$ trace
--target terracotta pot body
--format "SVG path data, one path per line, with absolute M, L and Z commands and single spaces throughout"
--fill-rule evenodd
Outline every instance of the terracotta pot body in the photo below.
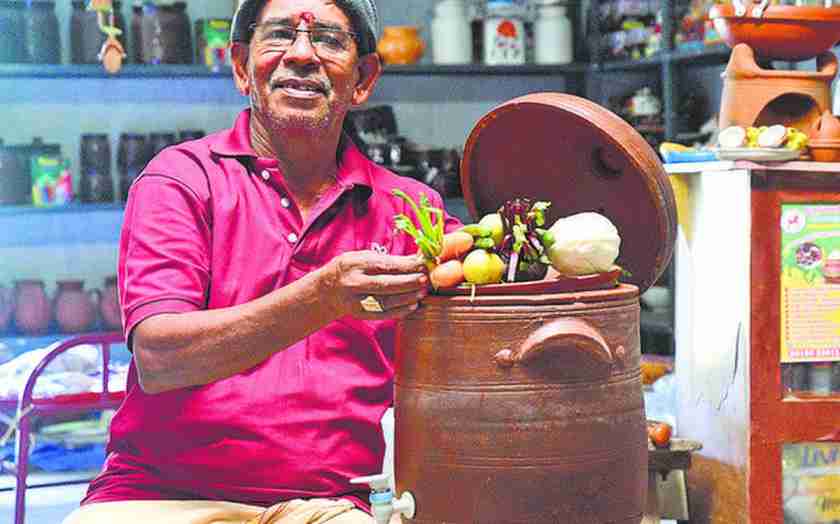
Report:
M 422 57 L 425 50 L 425 44 L 419 35 L 418 28 L 413 26 L 391 26 L 383 28 L 383 36 L 377 47 L 377 51 L 380 55 L 386 64 L 411 64 L 415 63 Z
M 115 330 L 121 328 L 121 313 L 119 304 L 116 275 L 106 278 L 102 293 L 101 300 L 99 305 L 99 309 L 104 328 L 111 330 Z
M 15 305 L 15 324 L 18 330 L 27 335 L 36 335 L 45 333 L 49 327 L 52 314 L 52 307 L 45 291 L 44 282 L 40 280 L 16 280 L 14 297 Z
M 12 316 L 14 313 L 14 301 L 12 289 L 0 285 L 0 333 L 5 332 L 10 327 Z
M 66 333 L 75 333 L 87 331 L 92 327 L 96 319 L 96 303 L 93 297 L 95 291 L 89 293 L 84 290 L 84 283 L 78 280 L 59 281 L 54 301 L 56 320 L 61 330 Z
M 575 516 L 578 523 L 640 523 L 647 489 L 647 440 L 640 367 L 638 288 L 627 284 L 608 290 L 571 293 L 468 296 L 450 297 L 430 296 L 421 308 L 402 323 L 398 335 L 395 412 L 395 474 L 398 494 L 410 490 L 417 502 L 416 523 L 489 524 L 557 521 Z

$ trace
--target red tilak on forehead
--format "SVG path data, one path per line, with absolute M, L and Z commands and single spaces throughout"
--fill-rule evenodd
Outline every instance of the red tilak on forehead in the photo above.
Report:
M 315 17 L 313 13 L 308 11 L 306 11 L 301 13 L 300 17 L 303 21 L 309 25 L 310 25 L 315 21 Z

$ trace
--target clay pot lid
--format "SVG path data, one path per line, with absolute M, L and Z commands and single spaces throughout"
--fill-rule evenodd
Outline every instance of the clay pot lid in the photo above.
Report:
M 465 201 L 472 216 L 477 219 L 487 213 L 494 212 L 506 201 L 518 197 L 552 201 L 546 218 L 549 225 L 559 218 L 586 211 L 595 211 L 605 215 L 616 225 L 622 240 L 618 264 L 631 274 L 621 280 L 637 285 L 642 292 L 655 283 L 671 259 L 676 236 L 677 220 L 673 190 L 657 155 L 645 140 L 624 120 L 601 106 L 580 97 L 558 93 L 535 93 L 516 98 L 498 106 L 481 118 L 468 136 L 461 164 L 461 180 Z

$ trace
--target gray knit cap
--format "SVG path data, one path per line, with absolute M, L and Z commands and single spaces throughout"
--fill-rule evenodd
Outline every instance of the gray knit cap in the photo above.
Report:
M 376 4 L 375 0 L 335 0 L 335 4 L 345 12 L 351 23 L 354 31 L 359 35 L 357 41 L 360 56 L 372 53 L 376 50 L 377 40 L 379 33 L 379 24 Z M 231 37 L 231 42 L 249 42 L 252 36 L 250 26 L 256 22 L 259 12 L 267 0 L 240 0 L 239 6 L 234 16 Z

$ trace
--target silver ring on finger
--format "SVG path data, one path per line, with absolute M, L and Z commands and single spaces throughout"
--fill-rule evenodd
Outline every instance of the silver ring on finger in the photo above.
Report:
M 378 299 L 372 295 L 367 295 L 364 299 L 360 300 L 360 304 L 363 309 L 367 312 L 372 313 L 380 313 L 384 312 L 384 308 L 382 303 Z

